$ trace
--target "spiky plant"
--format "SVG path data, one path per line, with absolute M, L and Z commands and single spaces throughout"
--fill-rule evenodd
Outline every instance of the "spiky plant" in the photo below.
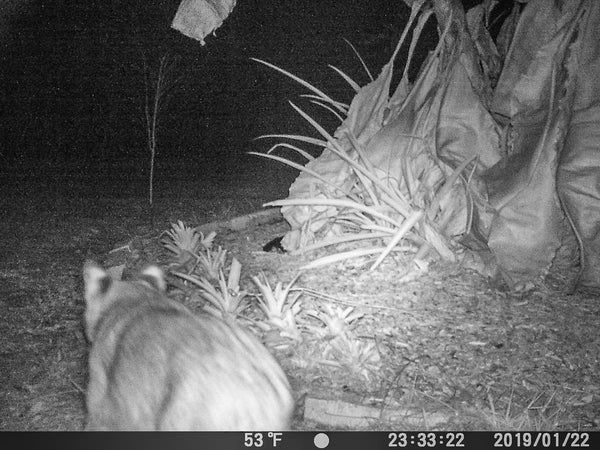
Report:
M 346 334 L 331 341 L 325 353 L 325 358 L 329 365 L 333 364 L 347 369 L 361 376 L 367 381 L 371 381 L 374 375 L 379 372 L 381 361 L 379 353 L 374 343 L 360 340 L 351 335 Z
M 365 314 L 354 312 L 354 307 L 348 307 L 344 309 L 335 305 L 326 304 L 322 306 L 324 310 L 312 311 L 307 312 L 308 315 L 320 321 L 325 327 L 319 327 L 312 325 L 307 325 L 307 329 L 311 331 L 316 335 L 328 339 L 333 339 L 346 335 L 350 332 L 351 328 Z
M 194 254 L 198 251 L 200 244 L 201 236 L 194 228 L 186 226 L 180 219 L 177 223 L 171 223 L 171 230 L 167 230 L 162 234 L 167 236 L 160 240 L 165 248 L 173 253 L 178 257 L 184 251 Z
M 204 277 L 177 272 L 173 272 L 174 275 L 193 284 L 200 289 L 200 294 L 207 302 L 205 309 L 209 312 L 222 318 L 227 321 L 233 321 L 246 309 L 248 305 L 245 299 L 247 295 L 246 291 L 240 289 L 239 283 L 241 272 L 241 265 L 237 259 L 233 258 L 227 279 L 220 269 L 216 286 Z
M 197 254 L 198 261 L 209 278 L 215 280 L 219 279 L 220 274 L 225 265 L 228 252 L 220 246 L 215 250 L 207 248 Z
M 394 157 L 399 161 L 399 169 L 393 172 L 385 171 L 385 165 L 372 162 L 365 143 L 383 127 L 402 113 L 402 109 L 410 99 L 410 84 L 408 80 L 408 68 L 420 33 L 431 14 L 430 10 L 420 16 L 415 5 L 405 30 L 390 60 L 376 80 L 367 72 L 372 82 L 362 88 L 340 69 L 331 66 L 357 93 L 351 105 L 338 102 L 303 79 L 265 61 L 255 60 L 293 79 L 313 92 L 307 96 L 311 102 L 336 115 L 342 123 L 333 136 L 311 116 L 290 101 L 292 108 L 316 130 L 321 138 L 280 134 L 265 135 L 259 138 L 280 138 L 323 148 L 324 167 L 319 167 L 318 162 L 309 152 L 294 144 L 280 142 L 264 153 L 250 152 L 288 165 L 301 171 L 302 187 L 288 199 L 269 202 L 264 206 L 278 206 L 288 210 L 293 207 L 298 217 L 303 216 L 309 225 L 295 231 L 302 234 L 301 242 L 311 244 L 295 249 L 296 253 L 353 241 L 362 244 L 360 248 L 319 259 L 303 267 L 305 269 L 359 256 L 375 256 L 371 269 L 375 269 L 392 251 L 414 251 L 417 259 L 422 259 L 431 248 L 445 259 L 453 260 L 455 256 L 451 239 L 457 229 L 464 226 L 468 199 L 468 181 L 462 175 L 469 165 L 474 170 L 475 157 L 469 158 L 453 170 L 440 161 L 430 147 L 431 135 L 435 133 L 438 112 L 431 104 L 422 108 L 412 130 L 400 133 L 402 144 L 394 147 Z M 419 17 L 409 52 L 409 62 L 395 93 L 390 98 L 389 91 L 395 58 L 417 17 Z M 280 148 L 292 150 L 308 161 L 305 166 L 273 153 Z M 446 28 L 429 64 L 442 52 Z M 382 245 L 372 246 L 373 239 L 381 240 Z M 315 235 L 315 230 L 321 231 L 322 236 Z
M 297 278 L 295 278 L 284 288 L 281 282 L 277 282 L 274 291 L 263 272 L 260 277 L 252 276 L 252 280 L 259 290 L 261 294 L 258 298 L 258 306 L 265 315 L 268 326 L 279 330 L 282 336 L 297 341 L 301 340 L 301 333 L 297 321 L 297 317 L 301 309 L 301 304 L 299 299 L 302 294 L 301 290 L 292 292 L 292 288 Z
M 194 228 L 186 226 L 180 219 L 177 223 L 171 224 L 171 229 L 164 232 L 161 241 L 164 247 L 175 255 L 176 261 L 176 265 L 180 267 L 185 267 L 191 272 L 198 263 L 204 263 L 207 258 L 200 258 L 202 249 L 206 253 L 210 253 L 213 240 L 216 236 L 216 232 L 211 232 L 205 237 L 203 233 L 198 231 Z M 206 264 L 212 268 L 214 264 Z

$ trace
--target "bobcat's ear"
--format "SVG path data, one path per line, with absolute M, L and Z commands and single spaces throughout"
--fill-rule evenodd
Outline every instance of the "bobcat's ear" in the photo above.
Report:
M 85 291 L 85 299 L 87 303 L 92 299 L 106 294 L 110 288 L 112 281 L 108 273 L 97 264 L 94 262 L 89 260 L 85 262 L 83 269 L 83 276 Z
M 153 265 L 149 266 L 142 271 L 139 278 L 147 283 L 155 289 L 161 292 L 166 292 L 166 282 L 164 278 L 164 273 L 158 266 Z

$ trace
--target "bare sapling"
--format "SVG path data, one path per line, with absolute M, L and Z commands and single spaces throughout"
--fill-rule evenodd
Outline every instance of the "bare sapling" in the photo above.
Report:
M 156 163 L 157 145 L 157 135 L 159 127 L 161 114 L 171 97 L 173 90 L 179 83 L 181 79 L 175 75 L 175 70 L 178 60 L 165 53 L 160 59 L 158 70 L 155 75 L 152 73 L 144 57 L 144 80 L 145 92 L 144 115 L 147 134 L 147 142 L 150 159 L 149 186 L 149 213 L 152 226 L 154 221 L 154 176 Z

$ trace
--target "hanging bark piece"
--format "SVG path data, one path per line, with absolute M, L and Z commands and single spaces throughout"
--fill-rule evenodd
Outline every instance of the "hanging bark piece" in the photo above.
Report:
M 203 46 L 205 43 L 204 38 L 221 26 L 224 20 L 229 16 L 236 4 L 236 0 L 182 0 L 171 26 L 176 30 L 188 37 L 198 40 Z

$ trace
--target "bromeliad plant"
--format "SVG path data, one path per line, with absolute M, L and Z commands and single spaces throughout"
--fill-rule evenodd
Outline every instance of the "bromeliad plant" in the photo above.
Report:
M 374 344 L 357 338 L 353 331 L 353 329 L 364 315 L 355 311 L 353 307 L 342 308 L 336 305 L 323 304 L 318 311 L 308 311 L 307 315 L 319 321 L 319 326 L 307 324 L 306 329 L 324 343 L 323 348 L 323 356 L 318 363 L 328 366 L 343 368 L 355 373 L 370 381 L 380 366 L 381 358 Z
M 167 236 L 161 241 L 165 247 L 173 253 L 179 258 L 182 253 L 185 252 L 196 254 L 201 248 L 210 249 L 213 241 L 216 235 L 216 232 L 212 232 L 204 238 L 203 232 L 199 232 L 194 228 L 186 226 L 180 219 L 177 223 L 171 223 L 171 229 L 162 233 Z
M 273 329 L 278 330 L 283 338 L 287 338 L 297 342 L 302 340 L 300 329 L 297 322 L 297 317 L 301 309 L 301 303 L 299 299 L 303 291 L 293 290 L 292 288 L 297 278 L 294 278 L 284 289 L 281 282 L 277 282 L 274 291 L 263 272 L 260 277 L 252 276 L 252 280 L 259 290 L 261 295 L 258 298 L 258 306 L 264 314 L 266 318 L 266 326 L 260 324 L 258 325 L 266 331 Z
M 331 341 L 325 353 L 325 359 L 328 365 L 344 368 L 361 376 L 367 381 L 371 381 L 374 375 L 380 370 L 381 362 L 381 358 L 376 346 L 373 342 L 366 342 L 349 336 L 345 338 Z
M 204 272 L 211 279 L 218 280 L 220 272 L 226 263 L 227 251 L 219 247 L 214 251 L 212 247 L 216 232 L 211 232 L 205 237 L 203 233 L 191 227 L 186 226 L 181 220 L 176 223 L 171 225 L 171 229 L 163 233 L 165 236 L 161 241 L 164 247 L 175 255 L 176 260 L 175 265 L 179 268 L 185 268 L 186 272 L 191 273 L 195 271 L 198 267 L 202 268 Z
M 249 306 L 245 300 L 248 292 L 241 290 L 239 285 L 241 270 L 241 265 L 237 259 L 233 258 L 229 271 L 228 277 L 226 279 L 223 270 L 220 270 L 216 286 L 204 277 L 178 272 L 172 272 L 173 275 L 191 283 L 200 289 L 200 294 L 207 302 L 205 309 L 210 313 L 219 316 L 226 321 L 234 321 Z
M 317 362 L 332 367 L 350 369 L 369 380 L 379 362 L 379 355 L 373 345 L 357 339 L 352 330 L 364 314 L 355 312 L 353 307 L 342 308 L 338 306 L 325 304 L 317 310 L 305 310 L 300 299 L 305 290 L 294 287 L 297 277 L 285 286 L 280 281 L 272 288 L 265 274 L 251 277 L 259 292 L 256 304 L 263 314 L 264 320 L 250 320 L 265 333 L 267 344 L 276 347 L 287 347 L 304 341 L 303 334 L 317 338 L 321 354 Z M 241 317 L 250 305 L 248 292 L 240 288 L 241 264 L 233 257 L 226 278 L 224 269 L 226 253 L 220 246 L 216 252 L 212 250 L 215 232 L 207 236 L 179 221 L 166 233 L 161 243 L 177 257 L 176 267 L 185 268 L 185 272 L 173 270 L 172 275 L 197 288 L 199 296 L 204 300 L 203 310 L 228 322 L 234 322 Z M 209 277 L 207 267 L 218 270 L 216 278 Z
M 419 16 L 418 11 L 423 2 L 416 2 L 409 21 L 390 61 L 375 80 L 366 69 L 371 82 L 362 88 L 340 69 L 330 66 L 357 92 L 351 106 L 337 101 L 306 81 L 268 62 L 255 60 L 293 79 L 313 92 L 306 96 L 313 103 L 336 115 L 342 123 L 333 136 L 311 116 L 290 101 L 292 108 L 317 131 L 321 138 L 296 135 L 276 134 L 259 137 L 284 139 L 324 148 L 321 168 L 318 160 L 300 146 L 286 142 L 276 144 L 265 153 L 250 153 L 286 164 L 302 172 L 291 189 L 289 198 L 270 202 L 264 205 L 283 207 L 283 212 L 294 208 L 297 223 L 294 232 L 300 234 L 292 254 L 350 242 L 364 244 L 360 248 L 320 258 L 303 267 L 307 269 L 358 256 L 378 255 L 371 267 L 375 269 L 392 251 L 416 251 L 416 259 L 422 259 L 432 247 L 445 259 L 453 260 L 455 256 L 449 239 L 464 216 L 468 183 L 461 174 L 474 161 L 472 157 L 453 170 L 440 161 L 430 147 L 431 135 L 435 136 L 437 109 L 431 105 L 422 108 L 410 133 L 392 130 L 403 139 L 385 151 L 400 161 L 395 172 L 384 171 L 385 164 L 374 164 L 364 144 L 385 125 L 390 127 L 410 98 L 408 71 L 417 40 L 431 12 Z M 417 16 L 419 20 L 416 25 L 404 74 L 393 96 L 388 95 L 393 71 L 393 62 Z M 273 153 L 280 148 L 292 150 L 307 160 L 306 166 Z M 429 64 L 442 52 L 446 29 Z M 373 239 L 382 241 L 385 245 L 372 246 Z M 364 61 L 352 46 L 365 70 Z
M 225 265 L 228 252 L 220 246 L 215 250 L 207 248 L 197 254 L 198 258 L 198 261 L 204 269 L 209 279 L 218 280 L 222 271 L 222 270 Z
M 322 326 L 307 325 L 307 329 L 313 332 L 314 335 L 329 340 L 347 337 L 351 332 L 351 327 L 365 314 L 354 312 L 354 307 L 347 307 L 343 309 L 337 305 L 323 304 L 323 310 L 313 311 L 308 311 L 307 314 L 320 322 Z
M 171 230 L 166 231 L 161 243 L 176 256 L 174 266 L 179 270 L 174 270 L 172 274 L 200 288 L 200 294 L 208 303 L 206 309 L 213 314 L 221 315 L 224 319 L 231 320 L 240 315 L 247 305 L 243 302 L 247 293 L 240 289 L 239 283 L 241 272 L 241 265 L 237 259 L 233 258 L 226 278 L 224 274 L 224 268 L 226 263 L 227 251 L 219 247 L 214 251 L 212 247 L 216 232 L 211 232 L 205 237 L 203 233 L 193 228 L 186 226 L 181 220 L 171 226 Z

